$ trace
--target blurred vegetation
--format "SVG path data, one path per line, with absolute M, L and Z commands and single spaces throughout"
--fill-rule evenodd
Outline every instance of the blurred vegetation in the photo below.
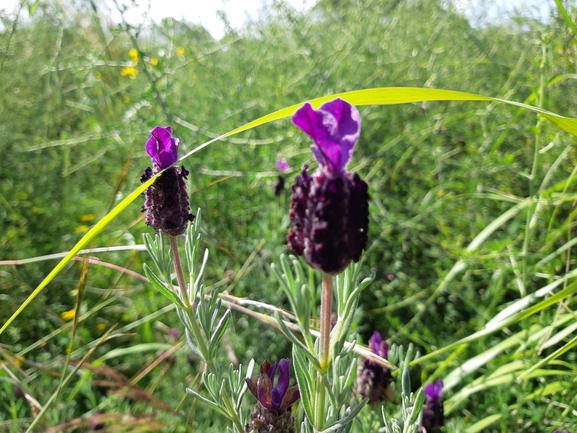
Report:
M 272 111 L 322 95 L 371 87 L 410 86 L 460 90 L 527 103 L 575 118 L 575 34 L 553 3 L 550 16 L 532 19 L 518 11 L 496 23 L 472 21 L 444 0 L 323 0 L 304 14 L 277 0 L 256 20 L 216 40 L 201 26 L 169 19 L 135 25 L 114 22 L 90 0 L 27 2 L 17 14 L 0 9 L 0 260 L 26 259 L 69 250 L 111 207 L 137 187 L 141 173 L 150 163 L 142 145 L 154 125 L 172 125 L 183 152 Z M 367 273 L 374 269 L 377 279 L 365 294 L 355 329 L 366 338 L 376 329 L 387 332 L 392 343 L 413 344 L 425 355 L 481 330 L 503 307 L 551 283 L 574 267 L 572 251 L 576 154 L 573 137 L 527 111 L 495 103 L 428 102 L 407 105 L 362 107 L 363 131 L 350 168 L 371 184 L 370 248 L 364 258 Z M 65 431 L 85 431 L 90 420 L 116 426 L 106 431 L 177 431 L 223 431 L 224 427 L 197 402 L 185 397 L 184 388 L 198 378 L 195 362 L 185 350 L 175 352 L 176 359 L 145 371 L 159 356 L 154 343 L 174 344 L 166 330 L 179 322 L 167 311 L 157 314 L 168 302 L 137 278 L 92 263 L 84 280 L 82 263 L 73 263 L 17 319 L 1 337 L 0 431 L 21 431 L 38 410 L 23 398 L 22 385 L 43 405 L 58 386 L 71 337 L 71 323 L 61 314 L 74 309 L 78 290 L 84 290 L 71 360 L 76 363 L 112 325 L 115 337 L 99 344 L 89 361 L 62 390 L 57 407 L 43 420 L 42 429 L 79 421 Z M 306 138 L 287 121 L 279 121 L 215 143 L 186 160 L 193 206 L 202 208 L 206 243 L 211 253 L 205 282 L 232 295 L 288 307 L 268 268 L 285 250 L 290 190 L 274 197 L 275 161 L 282 157 L 291 163 L 290 178 L 312 159 Z M 454 391 L 471 389 L 497 376 L 503 381 L 479 387 L 450 410 L 445 431 L 459 431 L 494 416 L 486 431 L 549 432 L 577 428 L 576 353 L 570 349 L 531 380 L 517 381 L 499 374 L 519 360 L 526 369 L 572 340 L 576 325 L 573 294 L 564 300 L 490 336 L 419 365 L 418 381 L 443 375 L 523 330 L 527 334 L 460 380 Z M 240 362 L 288 356 L 291 348 L 279 335 L 246 317 L 237 315 L 228 342 Z M 50 260 L 0 267 L 0 322 L 7 320 L 55 264 Z M 140 244 L 145 227 L 136 202 L 96 239 L 94 247 Z M 97 259 L 142 273 L 146 255 L 135 251 L 100 254 Z M 499 225 L 480 247 L 466 251 L 473 239 L 508 210 L 530 199 L 536 200 Z M 115 349 L 148 348 L 137 356 L 119 353 L 103 362 L 96 360 Z M 565 2 L 570 19 L 577 20 L 575 2 Z M 449 273 L 460 259 L 467 265 L 461 273 Z M 551 323 L 566 314 L 573 315 L 557 329 Z M 550 331 L 534 341 L 534 326 Z M 563 329 L 565 333 L 548 346 L 547 339 Z M 131 414 L 133 418 L 118 420 L 114 415 Z M 113 385 L 132 381 L 129 389 Z

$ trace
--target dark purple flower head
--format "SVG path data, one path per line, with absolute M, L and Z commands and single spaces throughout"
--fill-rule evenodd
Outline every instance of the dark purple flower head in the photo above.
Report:
M 426 386 L 424 391 L 426 396 L 432 399 L 436 399 L 437 400 L 442 398 L 443 394 L 443 383 L 442 378 L 440 378 L 434 382 L 429 384 Z
M 151 158 L 155 166 L 162 170 L 174 164 L 178 159 L 178 152 L 179 140 L 171 135 L 172 129 L 169 125 L 165 128 L 157 126 L 151 131 L 151 135 L 146 144 L 146 151 Z
M 151 136 L 146 144 L 146 151 L 152 158 L 154 169 L 147 168 L 141 178 L 141 183 L 146 182 L 155 175 L 164 170 L 149 188 L 144 193 L 146 199 L 141 211 L 146 212 L 146 224 L 168 236 L 178 236 L 184 232 L 189 221 L 193 221 L 194 217 L 190 212 L 189 198 L 185 181 L 189 173 L 184 167 L 169 167 L 178 160 L 178 146 L 179 140 L 171 136 L 171 126 L 164 128 L 158 126 L 152 129 Z
M 259 375 L 246 380 L 248 387 L 251 392 L 263 407 L 270 411 L 275 411 L 278 413 L 282 413 L 301 397 L 297 386 L 289 387 L 289 377 L 290 361 L 287 359 L 281 359 L 278 363 L 272 364 L 266 359 L 261 365 Z M 274 384 L 276 375 L 278 377 L 276 387 Z
M 345 171 L 360 133 L 360 115 L 357 109 L 345 101 L 337 99 L 321 106 L 319 110 L 314 110 L 308 102 L 294 114 L 293 122 L 313 139 L 312 151 L 321 166 L 311 174 L 307 173 L 308 165 L 304 167 L 301 175 L 296 177 L 293 192 L 289 217 L 292 224 L 288 237 L 288 247 L 297 254 L 302 256 L 311 267 L 332 275 L 342 272 L 352 261 L 358 262 L 367 243 L 368 237 L 369 197 L 367 184 L 356 174 Z
M 321 166 L 325 168 L 331 173 L 344 173 L 352 154 L 355 145 L 360 135 L 361 123 L 360 114 L 356 108 L 342 99 L 336 99 L 322 105 L 318 110 L 314 110 L 308 102 L 295 113 L 292 119 L 294 124 L 311 137 L 313 141 L 312 150 L 315 157 Z
M 385 341 L 382 340 L 382 335 L 377 331 L 375 331 L 369 341 L 369 344 L 372 351 L 386 360 L 388 358 L 389 344 Z

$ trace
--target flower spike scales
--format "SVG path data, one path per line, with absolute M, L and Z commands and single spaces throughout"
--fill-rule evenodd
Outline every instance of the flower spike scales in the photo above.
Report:
M 152 160 L 153 168 L 148 167 L 140 178 L 142 184 L 161 171 L 164 171 L 145 192 L 145 202 L 142 208 L 142 212 L 146 212 L 146 224 L 168 236 L 175 237 L 185 232 L 188 221 L 194 221 L 194 216 L 190 212 L 189 198 L 185 181 L 189 173 L 184 167 L 171 167 L 178 159 L 178 152 L 179 140 L 172 136 L 172 130 L 170 126 L 164 127 L 157 126 L 151 131 L 151 135 L 146 144 L 146 151 Z
M 346 171 L 356 143 L 360 135 L 361 125 L 360 114 L 356 108 L 342 99 L 336 99 L 323 105 L 316 111 L 308 102 L 296 112 L 292 119 L 294 124 L 312 138 L 312 152 L 320 166 L 311 174 L 307 174 L 308 166 L 304 166 L 301 176 L 296 176 L 289 217 L 292 224 L 288 237 L 289 248 L 297 254 L 302 256 L 311 267 L 320 270 L 329 275 L 335 275 L 343 271 L 352 261 L 358 262 L 368 241 L 368 185 L 357 174 Z

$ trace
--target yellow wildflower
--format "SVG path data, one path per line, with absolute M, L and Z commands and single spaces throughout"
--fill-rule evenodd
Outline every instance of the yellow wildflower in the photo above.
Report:
M 135 48 L 131 48 L 128 53 L 129 57 L 134 60 L 139 58 L 139 54 L 137 49 Z
M 72 320 L 75 316 L 75 310 L 73 309 L 71 310 L 66 311 L 62 313 L 61 312 L 61 317 L 64 321 L 68 321 Z
M 87 225 L 78 225 L 74 230 L 75 233 L 83 233 L 89 230 L 90 227 Z
M 86 214 L 81 216 L 80 217 L 80 221 L 84 222 L 88 222 L 93 220 L 95 217 L 95 215 L 93 214 Z
M 179 56 L 184 56 L 185 53 L 185 49 L 182 47 L 178 47 L 176 50 L 176 54 Z
M 138 69 L 133 66 L 129 66 L 127 67 L 123 67 L 120 72 L 120 75 L 123 76 L 127 76 L 131 78 L 135 78 L 135 77 L 138 73 Z
M 14 366 L 15 364 L 17 367 L 21 367 L 22 365 L 22 359 L 24 358 L 18 357 L 17 357 L 13 359 Z
M 67 347 L 65 350 L 65 352 L 68 356 L 71 352 L 71 351 L 70 347 Z
M 159 64 L 159 60 L 156 58 L 151 58 L 150 60 L 150 64 L 153 66 L 157 66 Z
M 129 97 L 125 97 L 124 96 L 123 101 L 125 104 L 129 104 L 130 103 L 130 99 Z
M 102 323 L 98 323 L 96 327 L 98 331 L 102 331 L 106 329 L 106 325 Z

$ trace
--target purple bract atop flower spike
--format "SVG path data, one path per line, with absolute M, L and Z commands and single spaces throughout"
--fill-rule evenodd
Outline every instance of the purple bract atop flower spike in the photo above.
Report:
M 344 172 L 349 162 L 355 145 L 360 135 L 361 125 L 360 114 L 356 108 L 342 99 L 336 99 L 322 105 L 319 110 L 314 110 L 309 102 L 295 113 L 292 119 L 294 124 L 311 137 L 313 141 L 312 150 L 315 157 L 321 166 L 326 167 L 330 173 L 340 173 Z
M 430 397 L 432 399 L 438 399 L 442 398 L 443 394 L 443 383 L 442 378 L 440 378 L 434 382 L 429 384 L 426 386 L 424 391 L 426 396 Z
M 382 340 L 382 335 L 377 331 L 375 331 L 369 341 L 369 344 L 372 351 L 386 360 L 388 358 L 389 344 L 385 341 Z
M 290 361 L 282 358 L 278 363 L 272 364 L 266 359 L 260 366 L 260 374 L 252 378 L 247 378 L 246 382 L 249 389 L 258 401 L 253 412 L 250 416 L 250 423 L 246 424 L 245 433 L 296 433 L 295 420 L 291 413 L 291 405 L 301 397 L 297 386 L 289 387 L 289 379 Z M 278 372 L 277 386 L 273 385 Z
M 288 237 L 288 246 L 295 253 L 302 256 L 311 267 L 330 275 L 335 275 L 343 271 L 352 261 L 358 262 L 367 243 L 369 222 L 368 185 L 356 174 L 345 171 L 359 136 L 361 127 L 360 115 L 357 109 L 344 100 L 336 99 L 321 106 L 317 111 L 307 102 L 293 115 L 293 122 L 313 139 L 312 151 L 321 166 L 309 175 L 307 164 L 303 169 L 301 175 L 296 177 L 294 185 L 289 217 L 292 224 Z
M 162 170 L 174 164 L 178 159 L 178 152 L 179 140 L 171 135 L 172 129 L 169 125 L 165 128 L 157 126 L 151 131 L 151 135 L 146 144 L 146 151 L 151 158 L 155 166 Z
M 283 412 L 296 401 L 299 399 L 300 395 L 297 386 L 289 388 L 289 377 L 290 361 L 287 359 L 282 359 L 277 363 L 271 364 L 267 359 L 260 366 L 261 375 L 246 380 L 249 389 L 263 407 L 271 411 Z M 278 371 L 278 376 L 277 385 L 274 386 L 275 377 Z

